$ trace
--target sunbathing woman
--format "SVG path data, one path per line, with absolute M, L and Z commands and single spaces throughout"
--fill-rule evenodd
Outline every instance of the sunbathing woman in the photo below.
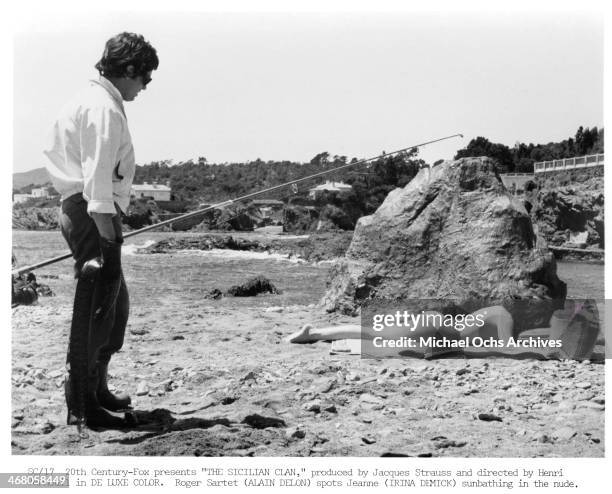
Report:
M 568 301 L 565 309 L 555 311 L 551 319 L 550 327 L 529 330 L 514 338 L 514 322 L 510 313 L 502 306 L 486 307 L 472 313 L 473 318 L 482 321 L 481 325 L 464 326 L 460 330 L 455 327 L 445 327 L 439 324 L 422 324 L 410 329 L 404 326 L 386 326 L 383 332 L 355 324 L 318 328 L 307 325 L 286 339 L 291 343 L 309 343 L 322 340 L 362 340 L 362 353 L 380 357 L 399 356 L 414 356 L 428 358 L 445 354 L 458 353 L 466 356 L 483 357 L 497 356 L 502 357 L 546 359 L 574 359 L 581 360 L 590 358 L 599 333 L 599 317 L 596 304 L 591 299 L 582 302 Z M 448 341 L 465 342 L 451 347 L 435 348 L 419 345 L 412 347 L 387 347 L 382 351 L 377 351 L 374 343 L 376 338 L 382 338 L 388 341 L 405 337 L 418 341 L 432 337 L 438 339 L 444 338 Z M 506 344 L 511 340 L 524 340 L 528 338 L 541 339 L 560 342 L 560 344 L 544 344 L 534 346 L 512 345 Z M 503 342 L 501 346 L 494 347 L 469 344 L 469 342 L 495 340 Z M 423 320 L 439 321 L 442 315 L 438 312 L 428 311 L 424 315 L 441 316 Z

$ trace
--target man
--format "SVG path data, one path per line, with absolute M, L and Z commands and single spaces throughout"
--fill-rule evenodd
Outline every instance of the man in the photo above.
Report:
M 61 195 L 60 227 L 74 257 L 77 282 L 68 355 L 69 376 L 66 382 L 66 399 L 68 407 L 68 423 L 103 428 L 119 428 L 126 425 L 125 418 L 111 413 L 127 409 L 132 401 L 128 395 L 113 395 L 108 388 L 108 366 L 111 356 L 122 347 L 129 309 L 129 298 L 121 267 L 121 246 L 122 242 L 121 215 L 127 211 L 135 168 L 135 158 L 123 102 L 132 101 L 151 81 L 151 74 L 159 65 L 156 50 L 140 35 L 124 32 L 108 40 L 102 57 L 95 67 L 101 76 L 63 108 L 53 126 L 49 143 L 44 152 L 47 158 L 47 167 L 54 186 Z

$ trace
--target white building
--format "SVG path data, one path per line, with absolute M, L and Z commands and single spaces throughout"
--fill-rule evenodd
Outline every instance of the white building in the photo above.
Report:
M 146 198 L 152 198 L 157 201 L 171 201 L 171 188 L 166 185 L 156 184 L 157 183 L 149 184 L 145 182 L 142 184 L 133 184 L 131 190 L 131 195 L 137 199 Z
M 49 195 L 48 188 L 46 187 L 42 187 L 38 188 L 33 188 L 31 194 L 32 197 L 39 198 L 46 198 L 50 197 Z
M 346 193 L 352 190 L 352 186 L 348 184 L 341 182 L 326 181 L 326 182 L 310 189 L 309 190 L 309 197 L 312 199 L 316 199 L 317 195 L 321 194 L 323 192 L 331 192 Z
M 13 203 L 22 203 L 27 201 L 33 197 L 31 194 L 14 194 L 13 199 Z
M 281 212 L 285 205 L 282 201 L 278 200 L 270 199 L 257 199 L 252 201 L 252 205 L 258 208 L 261 214 L 262 218 L 272 218 L 275 213 Z

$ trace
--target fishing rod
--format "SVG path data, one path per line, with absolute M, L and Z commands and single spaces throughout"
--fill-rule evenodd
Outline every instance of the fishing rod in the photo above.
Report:
M 463 134 L 456 134 L 410 146 L 370 158 L 364 159 L 310 175 L 251 193 L 229 200 L 208 206 L 202 209 L 190 212 L 183 215 L 150 225 L 134 231 L 123 234 L 124 239 L 180 221 L 217 209 L 224 208 L 235 203 L 249 199 L 296 184 L 345 169 L 367 163 L 382 158 L 394 155 L 445 140 L 457 137 L 463 138 Z M 68 253 L 31 265 L 12 270 L 12 275 L 16 276 L 72 257 L 72 253 Z

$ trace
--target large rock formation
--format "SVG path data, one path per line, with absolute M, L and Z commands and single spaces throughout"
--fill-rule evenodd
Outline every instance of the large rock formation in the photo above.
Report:
M 604 248 L 604 194 L 602 177 L 595 177 L 587 181 L 558 186 L 547 184 L 529 194 L 525 198 L 532 206 L 531 215 L 539 226 L 539 232 L 551 245 L 562 246 L 569 242 L 574 242 L 574 237 L 582 237 L 582 244 L 574 247 L 599 248 Z
M 354 312 L 368 300 L 407 301 L 414 299 L 454 299 L 460 307 L 473 310 L 484 303 L 501 303 L 514 315 L 516 330 L 548 324 L 553 306 L 562 306 L 567 286 L 557 278 L 555 261 L 542 239 L 535 234 L 529 215 L 520 202 L 514 199 L 504 188 L 493 161 L 487 158 L 465 158 L 454 162 L 448 161 L 432 168 L 423 168 L 410 183 L 391 192 L 376 212 L 359 220 L 350 246 L 345 257 L 332 268 L 331 277 L 323 303 L 328 311 Z M 540 300 L 549 301 L 543 311 Z

